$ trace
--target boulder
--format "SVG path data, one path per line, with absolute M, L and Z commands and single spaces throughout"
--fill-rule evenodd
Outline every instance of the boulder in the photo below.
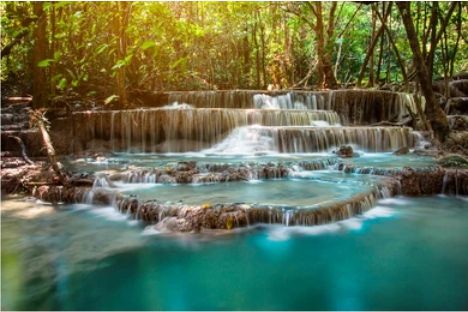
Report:
M 395 155 L 405 155 L 409 153 L 409 148 L 405 146 L 406 147 L 403 147 L 399 149 L 392 153 Z
M 337 151 L 335 151 L 335 153 L 336 155 L 343 158 L 358 157 L 359 157 L 359 154 L 355 153 L 354 152 L 352 146 L 348 145 L 341 145 Z

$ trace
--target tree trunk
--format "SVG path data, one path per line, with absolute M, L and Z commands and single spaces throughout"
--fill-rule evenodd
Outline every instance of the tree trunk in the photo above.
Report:
M 245 27 L 245 32 L 246 34 L 243 39 L 243 86 L 244 88 L 250 86 L 249 84 L 250 64 L 250 50 L 249 39 L 247 34 L 249 33 L 248 31 L 249 29 L 247 23 Z
M 265 46 L 266 46 L 265 30 L 265 26 L 262 24 L 261 23 L 260 30 L 261 48 L 262 54 L 261 52 L 262 75 L 263 79 L 262 80 L 262 88 L 263 88 L 267 85 L 268 81 L 267 82 L 266 67 L 266 54 L 265 50 L 266 50 Z
M 314 29 L 316 34 L 317 46 L 317 58 L 318 84 L 323 88 L 328 88 L 333 89 L 337 88 L 337 82 L 333 72 L 333 67 L 331 57 L 332 51 L 326 51 L 325 36 L 323 18 L 323 11 L 321 2 L 314 2 L 309 4 L 316 18 L 316 21 Z M 329 40 L 333 40 L 330 37 Z
M 33 2 L 33 9 L 34 13 L 37 18 L 37 26 L 34 32 L 34 43 L 32 51 L 32 68 L 33 82 L 32 80 L 33 88 L 33 107 L 35 108 L 47 106 L 49 86 L 47 82 L 47 75 L 45 67 L 39 67 L 38 63 L 43 60 L 47 59 L 47 20 L 47 16 L 44 11 L 43 2 Z
M 393 39 L 392 34 L 386 23 L 386 19 L 382 18 L 382 17 L 378 11 L 376 11 L 377 16 L 382 24 L 387 34 L 388 39 L 397 59 L 397 61 L 400 67 L 404 82 L 405 82 L 406 85 L 408 81 L 408 75 L 407 75 L 405 66 L 404 62 L 401 57 L 397 47 Z M 390 2 L 389 9 L 390 11 L 391 9 L 391 4 Z
M 55 53 L 56 41 L 55 37 L 56 31 L 56 22 L 55 3 L 51 3 L 50 13 L 51 29 L 51 40 L 49 56 L 50 59 L 55 59 Z M 56 83 L 54 78 L 56 70 L 56 66 L 55 62 L 52 62 L 49 73 L 50 79 L 50 93 L 51 97 L 55 96 L 55 89 Z
M 382 64 L 383 60 L 384 48 L 385 38 L 385 34 L 381 36 L 379 51 L 378 63 L 377 67 L 377 71 L 376 76 L 378 84 L 380 85 L 381 80 L 380 79 Z M 385 12 L 385 3 L 383 3 L 383 12 Z
M 420 49 L 418 37 L 415 31 L 411 15 L 409 2 L 396 2 L 401 15 L 406 31 L 409 43 L 413 53 L 413 59 L 422 93 L 426 100 L 426 112 L 429 120 L 430 120 L 432 128 L 438 140 L 444 142 L 449 132 L 448 122 L 445 114 L 438 104 L 432 89 L 432 81 Z
M 255 48 L 255 57 L 256 65 L 255 63 L 256 75 L 256 88 L 259 89 L 260 87 L 260 52 L 257 37 L 257 23 L 254 23 L 253 28 L 252 35 L 253 41 Z
M 454 11 L 457 6 L 457 2 L 453 1 L 450 5 L 445 17 L 438 13 L 439 12 L 438 7 L 438 3 L 434 1 L 433 5 L 436 6 L 437 10 L 436 18 L 440 17 L 441 21 L 440 26 L 438 32 L 436 28 L 437 23 L 434 24 L 433 34 L 431 32 L 431 47 L 426 58 L 426 63 L 431 74 L 433 70 L 433 66 L 436 48 L 441 39 L 443 34 L 445 31 L 451 17 Z
M 116 2 L 117 13 L 114 17 L 115 28 L 117 39 L 117 47 L 116 51 L 117 61 L 122 60 L 126 57 L 127 47 L 127 40 L 126 29 L 128 24 L 130 12 L 130 7 L 128 2 Z M 128 108 L 128 100 L 126 88 L 126 64 L 117 69 L 116 76 L 116 90 L 119 97 L 119 103 L 120 107 L 124 108 Z
M 454 72 L 454 68 L 456 57 L 457 52 L 458 50 L 462 32 L 462 3 L 459 3 L 459 8 L 457 16 L 457 23 L 456 27 L 457 33 L 457 39 L 456 39 L 454 48 L 450 57 L 449 70 L 450 77 L 452 77 Z
M 373 87 L 374 85 L 374 52 L 375 48 L 371 50 L 371 51 L 369 67 L 369 79 L 367 87 Z M 376 35 L 376 17 L 375 10 L 378 8 L 373 7 L 372 14 L 372 36 L 375 37 Z M 384 34 L 380 35 L 383 36 L 383 35 Z M 378 40 L 378 38 L 375 39 Z
M 367 65 L 373 54 L 373 50 L 374 50 L 380 36 L 382 36 L 384 29 L 383 24 L 379 29 L 374 37 L 372 38 L 370 43 L 363 63 L 361 67 L 357 83 L 358 86 L 361 86 L 361 82 L 364 76 L 365 70 L 367 67 Z

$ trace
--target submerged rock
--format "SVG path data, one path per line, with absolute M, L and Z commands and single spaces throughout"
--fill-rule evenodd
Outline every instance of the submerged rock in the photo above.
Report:
M 392 153 L 395 155 L 405 155 L 409 153 L 410 152 L 408 147 L 403 147 L 399 149 Z

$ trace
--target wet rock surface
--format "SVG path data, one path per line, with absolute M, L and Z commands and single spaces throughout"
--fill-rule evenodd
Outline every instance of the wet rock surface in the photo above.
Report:
M 338 150 L 334 151 L 335 154 L 339 157 L 344 158 L 359 157 L 359 154 L 354 152 L 352 146 L 348 145 L 342 145 L 344 146 L 340 146 Z
M 399 149 L 392 153 L 395 155 L 405 155 L 409 153 L 410 151 L 408 147 L 403 147 Z
M 185 162 L 166 167 L 156 168 L 137 168 L 131 169 L 121 172 L 111 174 L 107 177 L 112 181 L 121 181 L 127 183 L 179 183 L 181 184 L 196 183 L 228 182 L 264 179 L 276 179 L 288 177 L 291 169 L 295 166 L 304 170 L 314 170 L 325 169 L 339 161 L 333 157 L 325 160 L 312 161 L 288 162 L 272 163 L 274 162 L 264 163 L 218 164 L 214 163 L 210 164 L 199 164 L 191 161 L 189 167 Z
M 397 180 L 399 184 L 399 194 L 411 196 L 416 196 L 440 194 L 447 194 L 468 195 L 468 169 L 446 169 L 441 167 L 423 168 L 416 169 L 408 167 L 401 169 L 391 169 L 367 167 L 363 168 L 357 168 L 351 165 L 342 165 L 337 168 L 346 173 L 353 173 L 377 175 L 391 177 Z
M 468 131 L 468 115 L 449 115 L 448 118 L 449 126 L 452 131 Z
M 29 129 L 27 118 L 28 104 L 2 108 L 2 192 L 27 192 L 44 201 L 54 203 L 85 203 L 101 206 L 113 206 L 123 214 L 150 225 L 162 232 L 199 232 L 205 229 L 221 229 L 226 230 L 258 224 L 315 225 L 339 221 L 361 213 L 373 207 L 379 198 L 401 194 L 415 196 L 433 194 L 468 195 L 468 165 L 465 157 L 451 155 L 437 160 L 440 167 L 417 169 L 407 167 L 402 169 L 359 168 L 335 157 L 324 161 L 264 162 L 231 164 L 221 163 L 198 163 L 194 161 L 181 161 L 154 168 L 140 168 L 129 166 L 126 170 L 103 173 L 79 173 L 71 174 L 67 185 L 61 185 L 51 169 L 41 162 L 30 165 L 20 158 L 15 158 L 15 142 L 10 136 L 18 136 L 25 142 L 32 156 L 41 149 L 40 138 L 34 129 Z M 195 107 L 186 105 L 147 112 L 143 109 L 128 112 L 95 110 L 77 113 L 71 119 L 69 111 L 55 111 L 52 137 L 61 152 L 90 150 L 96 162 L 103 161 L 106 154 L 113 150 L 146 151 L 156 149 L 176 151 L 195 150 L 209 146 L 240 126 L 261 123 L 269 127 L 253 127 L 252 131 L 242 134 L 264 139 L 270 145 L 272 141 L 278 152 L 308 152 L 327 151 L 332 147 L 340 146 L 336 152 L 336 157 L 347 158 L 359 156 L 349 144 L 356 144 L 365 150 L 392 152 L 396 155 L 407 155 L 410 148 L 417 146 L 419 136 L 407 127 L 355 127 L 383 121 L 391 123 L 406 118 L 414 103 L 410 95 L 396 92 L 354 90 L 322 92 L 285 91 L 260 94 L 256 91 L 185 93 L 166 94 L 164 100 L 185 99 Z M 228 203 L 208 204 L 195 206 L 165 203 L 163 197 L 141 202 L 136 196 L 124 196 L 118 192 L 117 182 L 132 183 L 162 183 L 173 184 L 206 183 L 289 178 L 293 171 L 325 169 L 336 164 L 339 171 L 384 176 L 371 190 L 332 204 L 326 204 L 309 209 L 296 209 L 292 207 L 264 206 L 260 204 Z M 452 132 L 442 149 L 417 149 L 414 154 L 437 156 L 443 152 L 452 151 L 466 153 L 468 141 L 466 116 L 457 115 L 448 117 Z M 458 82 L 450 86 L 456 88 L 446 106 L 448 111 L 455 114 L 466 112 L 466 82 Z M 318 125 L 310 126 L 317 118 L 331 122 L 340 121 L 353 127 L 327 127 Z M 261 110 L 259 106 L 275 106 L 276 110 Z M 304 108 L 316 110 L 304 115 Z M 254 150 L 257 156 L 266 152 Z M 196 109 L 205 105 L 210 108 Z
M 448 137 L 441 147 L 441 151 L 445 152 L 446 153 L 456 153 L 468 156 L 468 131 L 452 131 L 448 136 Z
M 459 155 L 454 154 L 456 155 L 450 155 L 444 156 L 438 159 L 437 162 L 439 165 L 445 168 L 455 168 L 468 169 L 468 160 L 466 157 Z
M 337 150 L 336 149 L 335 154 L 340 157 L 353 157 L 353 152 L 354 152 L 352 147 L 350 146 L 342 146 Z

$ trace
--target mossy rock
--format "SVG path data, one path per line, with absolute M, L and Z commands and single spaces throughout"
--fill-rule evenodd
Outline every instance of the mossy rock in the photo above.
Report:
M 468 160 L 464 157 L 460 155 L 449 155 L 439 159 L 437 162 L 439 165 L 445 168 L 457 168 L 468 169 Z

